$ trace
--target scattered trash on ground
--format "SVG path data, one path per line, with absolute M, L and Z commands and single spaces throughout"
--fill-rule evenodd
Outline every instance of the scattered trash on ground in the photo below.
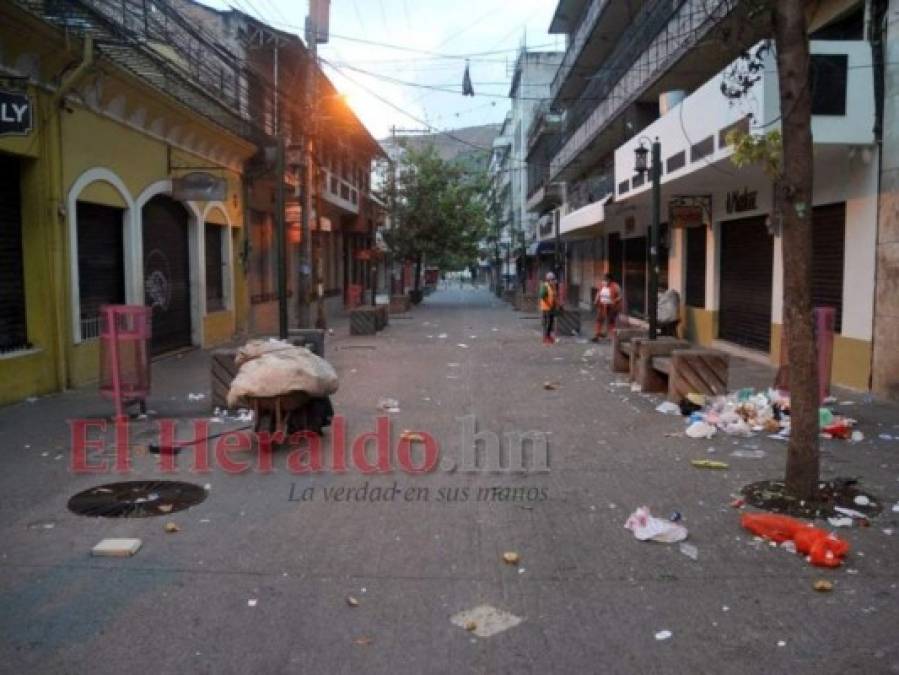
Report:
M 172 522 L 168 522 L 164 525 L 164 529 L 166 533 L 176 533 L 181 531 L 181 529 L 176 523 Z
M 188 399 L 192 401 L 198 401 L 202 400 L 206 398 L 206 395 L 202 393 L 189 393 L 188 395 Z
M 399 403 L 396 399 L 388 398 L 381 398 L 378 403 L 378 408 L 387 412 L 392 413 L 396 413 L 400 412 Z
M 142 546 L 142 540 L 134 538 L 111 538 L 104 539 L 94 546 L 91 552 L 92 556 L 109 557 L 129 557 L 135 555 Z
M 679 524 L 652 516 L 649 507 L 641 506 L 632 513 L 625 522 L 624 527 L 632 531 L 636 539 L 643 541 L 654 541 L 664 543 L 677 543 L 687 538 L 688 532 L 686 528 Z
M 691 461 L 691 465 L 697 468 L 720 470 L 728 469 L 730 465 L 725 462 L 705 459 L 695 459 Z
M 679 545 L 679 550 L 682 554 L 691 559 L 695 561 L 698 560 L 699 552 L 698 548 L 691 544 L 682 541 Z
M 664 401 L 657 406 L 655 410 L 663 414 L 676 415 L 680 414 L 680 406 L 672 402 L 668 401 Z
M 437 336 L 438 339 L 447 339 L 448 335 L 446 333 L 442 333 Z
M 257 605 L 258 600 L 256 599 L 248 599 L 247 603 L 249 607 L 256 607 Z
M 552 382 L 548 381 L 543 383 L 543 388 L 546 390 L 557 390 L 561 388 L 561 384 L 557 382 Z
M 347 596 L 346 598 L 346 602 L 349 607 L 354 607 L 352 608 L 358 607 L 360 603 L 359 602 L 355 597 L 351 596 Z
M 686 435 L 691 438 L 703 438 L 708 439 L 713 437 L 716 433 L 716 428 L 713 426 L 701 420 L 697 420 L 690 424 L 685 431 Z
M 856 505 L 861 506 L 866 506 L 870 505 L 870 498 L 865 495 L 856 495 L 853 501 Z
M 470 346 L 464 343 L 457 343 L 457 345 L 456 346 L 463 349 L 468 349 L 469 347 Z
M 746 459 L 761 459 L 765 457 L 767 453 L 763 450 L 757 449 L 738 449 L 731 452 L 731 456 Z
M 829 592 L 833 590 L 833 584 L 831 581 L 824 579 L 819 579 L 814 582 L 813 587 L 815 591 L 822 592 Z
M 833 527 L 852 527 L 853 523 L 853 519 L 848 517 L 831 517 L 827 519 L 829 524 Z
M 361 646 L 367 646 L 373 644 L 373 639 L 367 636 L 363 636 L 353 640 L 353 644 Z
M 488 605 L 482 605 L 458 613 L 449 618 L 452 624 L 481 638 L 490 637 L 520 624 L 523 619 L 510 613 Z M 475 626 L 470 629 L 471 623 Z
M 509 552 L 504 552 L 502 558 L 505 563 L 511 565 L 517 565 L 520 561 L 520 554 L 516 552 L 512 551 L 507 551 Z
M 402 432 L 400 436 L 400 440 L 405 440 L 410 442 L 425 442 L 425 436 L 419 432 L 414 431 L 406 429 Z
M 662 641 L 670 639 L 674 634 L 669 630 L 662 630 L 657 632 L 656 632 L 654 636 L 657 641 Z
M 779 544 L 791 540 L 795 545 L 797 552 L 807 556 L 807 561 L 816 566 L 825 567 L 839 567 L 849 550 L 849 544 L 836 536 L 797 519 L 777 514 L 742 513 L 741 518 L 742 527 L 755 535 Z

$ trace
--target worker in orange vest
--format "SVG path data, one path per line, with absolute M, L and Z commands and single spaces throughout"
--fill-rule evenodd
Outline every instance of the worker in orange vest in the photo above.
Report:
M 558 306 L 558 291 L 555 276 L 552 272 L 548 272 L 538 292 L 539 304 L 542 315 L 544 336 L 543 341 L 544 345 L 555 344 L 555 339 L 553 335 L 555 316 Z

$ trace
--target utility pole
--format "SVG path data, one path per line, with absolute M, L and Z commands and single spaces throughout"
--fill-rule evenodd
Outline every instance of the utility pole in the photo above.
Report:
M 273 60 L 274 95 L 273 100 L 273 129 L 276 140 L 275 174 L 276 184 L 275 196 L 276 200 L 276 231 L 275 252 L 277 263 L 278 306 L 278 315 L 279 337 L 285 340 L 288 336 L 287 278 L 286 269 L 286 240 L 285 205 L 284 178 L 285 166 L 285 150 L 279 98 L 279 43 L 276 38 L 274 45 Z

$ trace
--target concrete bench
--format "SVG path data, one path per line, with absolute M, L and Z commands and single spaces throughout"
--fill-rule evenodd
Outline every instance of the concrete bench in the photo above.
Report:
M 411 299 L 406 295 L 390 295 L 389 310 L 390 313 L 399 314 L 403 314 L 409 312 L 411 308 Z
M 663 357 L 671 355 L 677 349 L 689 349 L 691 345 L 689 342 L 675 338 L 667 337 L 658 337 L 655 341 L 647 338 L 634 338 L 631 343 L 630 364 L 630 379 L 639 384 L 643 392 L 667 391 L 668 380 L 667 376 L 653 367 L 653 359 L 657 357 Z
M 703 394 L 709 396 L 723 395 L 727 393 L 727 388 L 729 369 L 729 356 L 719 351 L 699 348 L 686 348 L 672 351 L 669 357 L 653 356 L 652 361 L 652 369 L 667 380 L 668 400 L 679 403 L 690 393 Z
M 611 367 L 613 372 L 630 372 L 631 366 L 631 341 L 635 338 L 645 338 L 647 334 L 645 330 L 639 329 L 618 329 L 612 334 L 611 343 Z
M 581 330 L 581 315 L 579 309 L 569 308 L 563 308 L 558 311 L 555 318 L 556 330 L 557 335 L 571 336 L 572 335 L 579 335 Z

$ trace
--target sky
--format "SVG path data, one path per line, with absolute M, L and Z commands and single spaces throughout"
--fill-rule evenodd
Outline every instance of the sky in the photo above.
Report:
M 508 94 L 515 54 L 525 41 L 529 48 L 543 50 L 564 49 L 563 37 L 546 34 L 556 4 L 555 0 L 331 0 L 330 42 L 318 48 L 326 72 L 376 139 L 388 137 L 392 125 L 405 129 L 424 129 L 426 124 L 435 129 L 452 129 L 501 121 L 509 107 Z M 202 0 L 218 9 L 234 8 L 261 19 L 277 28 L 301 34 L 307 7 L 307 0 Z M 467 55 L 475 97 L 460 95 Z M 454 90 L 441 92 L 427 87 Z

